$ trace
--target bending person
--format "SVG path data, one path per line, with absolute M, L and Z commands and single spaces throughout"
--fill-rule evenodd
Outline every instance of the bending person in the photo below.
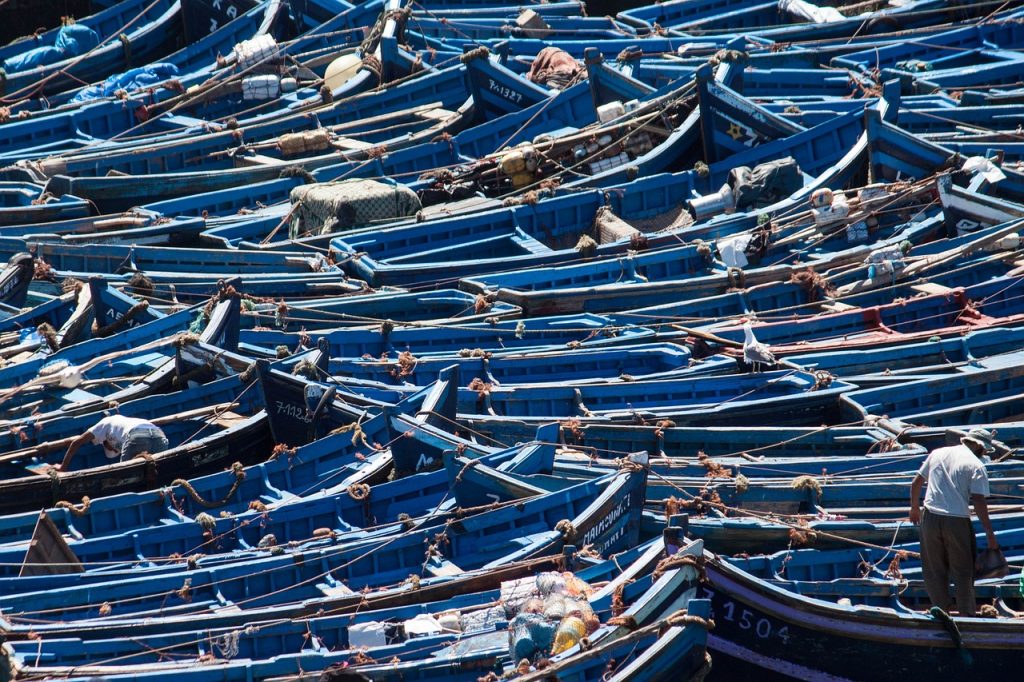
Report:
M 103 418 L 92 427 L 71 442 L 61 464 L 56 469 L 66 471 L 79 448 L 90 442 L 101 445 L 107 458 L 125 461 L 143 453 L 153 454 L 166 450 L 169 446 L 168 440 L 161 429 L 147 420 L 119 415 L 112 415 Z

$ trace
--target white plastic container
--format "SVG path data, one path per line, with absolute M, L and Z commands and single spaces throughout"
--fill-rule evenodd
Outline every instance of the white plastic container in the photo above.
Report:
M 356 623 L 348 626 L 348 632 L 350 648 L 355 649 L 362 647 L 376 647 L 385 646 L 387 643 L 384 624 L 376 621 L 371 621 L 363 623 Z
M 614 101 L 612 102 L 598 106 L 596 109 L 600 123 L 606 123 L 624 115 L 626 111 L 622 101 Z
M 246 40 L 236 44 L 234 50 L 238 63 L 239 68 L 243 70 L 277 56 L 279 48 L 274 38 L 266 33 L 250 40 Z
M 281 88 L 281 82 L 278 76 L 274 75 L 258 75 L 246 77 L 242 81 L 242 88 L 243 100 L 247 101 L 256 100 L 267 100 L 276 98 L 279 96 Z

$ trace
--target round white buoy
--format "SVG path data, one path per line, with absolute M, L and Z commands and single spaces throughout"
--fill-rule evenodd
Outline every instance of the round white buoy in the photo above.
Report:
M 346 54 L 337 58 L 328 65 L 325 74 L 325 83 L 332 91 L 336 90 L 342 86 L 358 72 L 362 65 L 362 61 L 356 54 Z

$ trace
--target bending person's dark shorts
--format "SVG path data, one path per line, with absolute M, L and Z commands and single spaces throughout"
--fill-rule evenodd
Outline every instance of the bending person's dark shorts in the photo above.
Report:
M 155 454 L 168 449 L 169 445 L 168 441 L 162 430 L 154 426 L 137 426 L 128 433 L 122 445 L 120 459 L 124 461 L 134 458 L 138 454 L 145 452 Z

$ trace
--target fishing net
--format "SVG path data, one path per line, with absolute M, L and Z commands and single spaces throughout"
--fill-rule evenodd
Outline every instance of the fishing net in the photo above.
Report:
M 599 243 L 604 244 L 629 239 L 640 232 L 637 229 L 616 215 L 607 207 L 601 207 L 595 215 L 595 226 Z
M 304 185 L 291 189 L 290 198 L 293 207 L 290 224 L 290 235 L 293 239 L 303 235 L 327 234 L 377 222 L 413 216 L 423 207 L 414 191 L 404 186 L 369 180 L 350 180 L 341 182 Z

